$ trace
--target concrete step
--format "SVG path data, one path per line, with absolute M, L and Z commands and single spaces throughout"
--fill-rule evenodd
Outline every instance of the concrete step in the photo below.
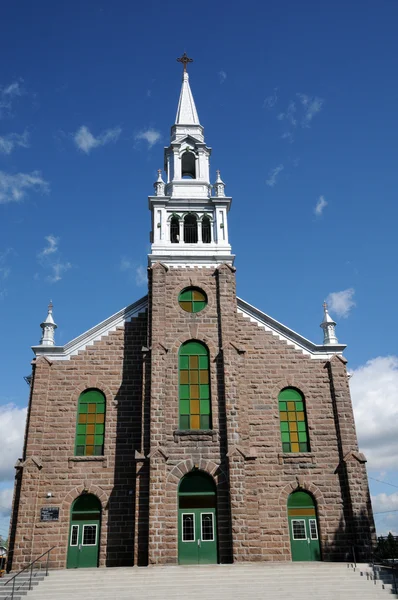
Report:
M 377 583 L 367 580 L 366 576 L 360 574 L 369 569 L 369 565 L 362 565 L 362 571 L 349 569 L 345 563 L 292 563 L 273 563 L 251 564 L 234 565 L 210 565 L 182 567 L 171 566 L 167 567 L 90 569 L 55 571 L 37 588 L 29 593 L 28 600 L 75 600 L 76 594 L 84 595 L 85 600 L 155 600 L 181 599 L 198 600 L 262 600 L 266 599 L 279 600 L 294 595 L 294 600 L 307 600 L 310 594 L 317 600 L 351 600 L 356 597 L 366 600 L 388 599 L 391 595 Z
M 220 565 L 136 567 L 60 570 L 54 570 L 37 586 L 25 595 L 20 594 L 20 600 L 76 600 L 76 595 L 83 595 L 85 600 L 184 600 L 250 600 L 283 600 L 294 595 L 294 600 L 307 600 L 310 595 L 315 600 L 372 600 L 396 598 L 388 588 L 383 589 L 382 582 L 369 580 L 366 575 L 373 572 L 371 566 L 367 564 L 358 565 L 357 569 L 348 568 L 346 563 L 243 563 L 232 565 Z

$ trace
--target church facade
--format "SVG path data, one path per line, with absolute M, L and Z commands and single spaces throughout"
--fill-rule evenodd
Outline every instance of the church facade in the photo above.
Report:
M 148 294 L 62 347 L 55 344 L 55 325 L 50 304 L 40 345 L 35 347 L 23 457 L 17 463 L 10 538 L 10 566 L 14 571 L 53 546 L 51 568 L 171 564 L 222 563 L 245 561 L 337 560 L 369 558 L 375 536 L 364 457 L 358 449 L 343 346 L 336 341 L 335 324 L 324 305 L 323 344 L 313 343 L 236 296 L 234 258 L 229 240 L 228 219 L 231 202 L 219 172 L 213 186 L 210 182 L 210 148 L 206 144 L 189 83 L 186 61 L 176 119 L 164 157 L 165 181 L 160 170 L 149 204 L 152 218 L 152 243 L 148 263 Z

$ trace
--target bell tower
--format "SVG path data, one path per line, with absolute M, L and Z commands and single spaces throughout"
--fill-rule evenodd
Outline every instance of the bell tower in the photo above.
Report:
M 187 66 L 192 60 L 185 54 L 177 60 L 183 64 L 183 79 L 175 122 L 171 129 L 170 145 L 164 149 L 164 170 L 166 174 L 166 182 L 162 176 L 162 170 L 158 171 L 158 178 L 154 185 L 155 195 L 149 197 L 149 208 L 152 214 L 151 251 L 148 257 L 149 267 L 157 262 L 174 267 L 205 266 L 215 266 L 225 263 L 232 265 L 234 260 L 229 241 L 227 216 L 233 199 L 225 195 L 225 185 L 218 170 L 215 185 L 210 184 L 210 164 L 211 148 L 206 145 L 204 137 L 204 128 L 200 123 L 189 81 Z

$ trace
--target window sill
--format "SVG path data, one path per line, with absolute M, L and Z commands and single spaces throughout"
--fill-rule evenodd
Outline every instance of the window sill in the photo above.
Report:
M 198 441 L 205 441 L 211 438 L 213 442 L 217 440 L 217 431 L 212 429 L 208 430 L 199 430 L 196 429 L 192 430 L 175 430 L 173 433 L 175 442 L 179 443 L 180 439 L 186 439 Z
M 72 467 L 73 463 L 91 462 L 92 463 L 101 463 L 104 468 L 108 467 L 108 458 L 109 457 L 101 455 L 103 456 L 73 456 L 68 458 L 69 467 Z
M 279 464 L 297 464 L 297 463 L 315 466 L 315 454 L 312 452 L 299 452 L 295 453 L 293 452 L 291 453 L 279 453 L 278 458 Z

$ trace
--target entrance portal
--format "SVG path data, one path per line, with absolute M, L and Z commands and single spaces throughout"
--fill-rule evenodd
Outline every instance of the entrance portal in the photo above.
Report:
M 186 475 L 180 482 L 178 495 L 179 499 L 178 522 L 178 556 L 179 564 L 217 563 L 217 534 L 216 511 L 216 490 L 214 482 L 211 477 L 200 471 L 195 471 Z
M 288 516 L 292 558 L 293 561 L 317 561 L 321 560 L 320 548 L 318 532 L 318 525 L 315 501 L 311 495 L 303 491 L 299 491 L 291 494 L 288 499 Z
M 69 538 L 68 545 L 67 568 L 98 567 L 98 556 L 100 533 L 101 507 L 100 500 L 94 495 L 90 494 L 86 494 L 78 497 L 72 505 Z

